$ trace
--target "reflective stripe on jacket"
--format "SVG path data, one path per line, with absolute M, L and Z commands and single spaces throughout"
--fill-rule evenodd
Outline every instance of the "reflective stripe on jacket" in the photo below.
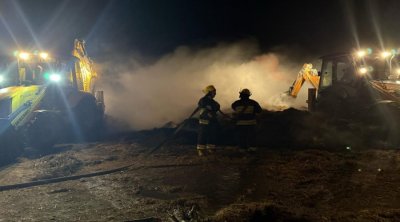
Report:
M 219 111 L 220 107 L 220 105 L 214 100 L 210 97 L 206 95 L 199 100 L 198 105 L 200 108 L 200 113 L 199 124 L 203 124 L 207 125 L 210 124 L 210 121 L 217 121 L 217 112 Z
M 254 112 L 254 106 L 248 106 L 246 107 L 242 105 L 239 106 L 238 105 L 235 111 L 238 113 L 247 114 L 253 114 Z
M 262 109 L 259 104 L 255 101 L 250 99 L 245 99 L 241 99 L 236 101 L 232 104 L 232 108 L 235 112 L 234 114 L 237 121 L 236 120 L 236 125 L 255 125 L 257 124 L 256 119 L 256 114 L 261 112 L 263 110 Z
M 209 124 L 209 120 L 201 119 L 199 119 L 199 124 L 208 125 Z

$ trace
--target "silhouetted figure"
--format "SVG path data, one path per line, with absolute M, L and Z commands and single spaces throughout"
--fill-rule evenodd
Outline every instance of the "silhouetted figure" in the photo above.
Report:
M 262 109 L 259 103 L 249 98 L 251 95 L 250 89 L 244 89 L 239 92 L 240 96 L 239 97 L 240 99 L 236 101 L 232 104 L 232 108 L 235 112 L 234 111 L 234 115 L 236 122 L 236 131 L 238 135 L 238 144 L 240 149 L 250 151 L 255 148 L 252 148 L 254 135 L 257 122 L 256 119 L 256 114 L 261 112 Z
M 207 150 L 210 153 L 214 152 L 216 148 L 216 134 L 218 124 L 217 117 L 217 113 L 220 109 L 220 104 L 213 99 L 216 95 L 216 88 L 212 85 L 208 85 L 203 91 L 206 95 L 199 100 L 198 105 L 200 109 L 200 113 L 199 124 L 200 126 L 198 136 L 197 150 L 199 156 L 203 156 Z

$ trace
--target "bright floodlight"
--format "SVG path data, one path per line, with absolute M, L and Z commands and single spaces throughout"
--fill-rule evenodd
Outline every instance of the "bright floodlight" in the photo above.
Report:
M 359 73 L 362 74 L 366 74 L 368 71 L 369 70 L 365 67 L 363 67 L 359 69 Z
M 392 54 L 390 52 L 386 51 L 385 51 L 381 53 L 381 57 L 384 58 L 386 58 L 390 56 Z
M 5 79 L 3 75 L 0 75 L 0 83 L 4 82 Z
M 40 52 L 42 53 L 39 53 L 40 58 L 44 59 L 45 61 L 49 56 L 49 54 L 45 52 Z
M 400 68 L 398 68 L 397 70 L 396 68 L 396 73 L 399 74 L 400 74 Z
M 59 82 L 61 79 L 61 75 L 56 73 L 52 73 L 54 74 L 50 74 L 49 79 L 53 82 Z
M 22 53 L 18 53 L 20 54 L 18 55 L 20 59 L 25 60 L 29 60 L 30 56 L 30 54 L 26 52 L 20 52 Z
M 359 58 L 361 58 L 365 56 L 366 56 L 367 52 L 365 50 L 361 50 L 356 53 Z

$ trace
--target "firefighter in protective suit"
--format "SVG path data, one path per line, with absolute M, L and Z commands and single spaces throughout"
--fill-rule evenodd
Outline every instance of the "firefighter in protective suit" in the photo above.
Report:
M 200 126 L 198 136 L 197 150 L 200 157 L 206 154 L 206 152 L 211 153 L 215 152 L 216 146 L 216 136 L 218 124 L 217 117 L 217 112 L 220 111 L 220 104 L 213 99 L 216 95 L 216 89 L 212 84 L 203 89 L 205 96 L 200 99 L 198 103 L 198 106 L 200 110 L 199 125 Z
M 243 150 L 252 151 L 251 145 L 253 145 L 252 140 L 255 132 L 255 128 L 257 123 L 256 118 L 256 114 L 261 113 L 262 109 L 259 103 L 249 98 L 251 94 L 250 90 L 245 88 L 239 92 L 240 96 L 239 97 L 240 99 L 236 101 L 232 104 L 232 108 L 234 111 L 234 118 L 236 121 L 236 131 L 238 135 L 238 144 L 240 149 Z

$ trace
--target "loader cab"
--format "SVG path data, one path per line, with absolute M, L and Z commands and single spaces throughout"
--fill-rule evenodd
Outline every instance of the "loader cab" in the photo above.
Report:
M 352 58 L 349 54 L 335 54 L 322 57 L 321 56 L 322 62 L 320 74 L 320 80 L 319 89 L 322 90 L 338 83 L 346 84 L 350 84 L 355 81 L 357 77 L 354 64 Z
M 52 57 L 49 56 L 44 58 L 38 55 L 32 54 L 28 57 L 20 57 L 17 55 L 16 63 L 17 65 L 17 70 L 15 75 L 17 80 L 16 85 L 28 86 L 31 85 L 57 84 L 64 85 L 72 85 L 72 68 L 69 64 L 67 59 Z
M 354 84 L 363 79 L 372 80 L 377 80 L 379 81 L 391 79 L 398 79 L 400 76 L 400 70 L 398 64 L 397 58 L 394 57 L 390 58 L 383 58 L 378 54 L 370 54 L 366 56 L 360 57 L 347 53 L 341 53 L 321 57 L 322 61 L 320 76 L 320 91 L 325 89 L 330 86 L 338 84 L 354 86 Z

